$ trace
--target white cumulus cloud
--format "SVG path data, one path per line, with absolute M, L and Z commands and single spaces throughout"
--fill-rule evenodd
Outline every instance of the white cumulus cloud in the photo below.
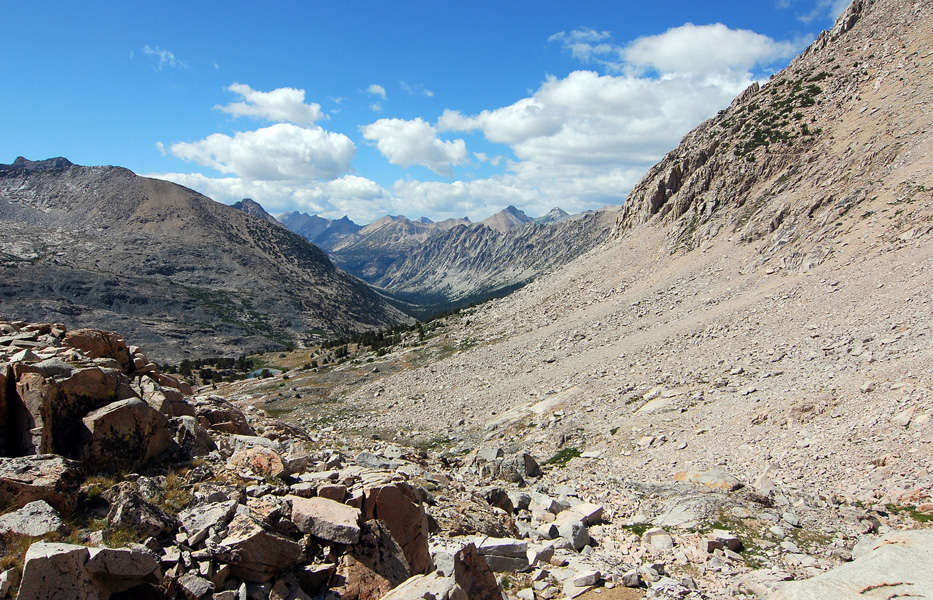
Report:
M 214 108 L 237 117 L 242 116 L 274 122 L 287 122 L 299 125 L 310 125 L 325 117 L 320 104 L 314 103 L 305 103 L 305 90 L 292 88 L 278 88 L 268 92 L 254 90 L 247 84 L 234 83 L 226 88 L 227 91 L 237 94 L 242 100 L 222 106 L 218 105 Z
M 232 136 L 216 133 L 196 142 L 178 142 L 170 146 L 171 154 L 184 160 L 215 169 L 221 173 L 234 174 L 246 179 L 272 181 L 308 181 L 316 179 L 333 179 L 348 171 L 356 152 L 355 144 L 345 135 L 326 131 L 319 127 L 301 127 L 288 123 L 278 123 L 255 131 L 237 132 Z
M 383 86 L 376 84 L 372 84 L 367 88 L 367 92 L 372 95 L 378 96 L 385 100 L 387 96 L 385 88 Z
M 448 141 L 439 139 L 437 129 L 419 117 L 413 120 L 393 119 L 380 119 L 361 128 L 364 138 L 375 142 L 377 148 L 390 163 L 407 168 L 413 165 L 418 165 L 426 167 L 438 174 L 447 175 L 451 174 L 451 165 L 463 164 L 467 157 L 466 145 L 462 139 Z
M 797 48 L 794 43 L 786 41 L 778 42 L 767 36 L 747 30 L 731 29 L 722 24 L 698 25 L 689 23 L 670 29 L 663 34 L 639 38 L 620 51 L 621 56 L 627 64 L 638 69 L 654 69 L 661 73 L 686 74 L 703 76 L 726 71 L 747 72 L 757 65 L 770 63 L 779 59 L 788 59 L 796 54 Z

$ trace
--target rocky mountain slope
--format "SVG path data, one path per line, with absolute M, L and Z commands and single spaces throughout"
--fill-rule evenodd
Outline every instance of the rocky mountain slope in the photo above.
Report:
M 454 226 L 469 223 L 469 219 L 448 219 L 440 222 L 422 221 L 412 221 L 403 216 L 386 216 L 341 239 L 327 248 L 333 261 L 343 269 L 371 283 L 380 276 L 393 264 L 397 262 L 425 243 L 431 237 L 444 233 Z
M 80 167 L 62 159 L 34 162 L 19 158 L 14 164 L 0 166 L 0 309 L 7 317 L 122 329 L 145 345 L 161 360 L 246 352 L 297 342 L 314 332 L 348 332 L 383 326 L 406 319 L 361 282 L 334 267 L 323 252 L 282 227 L 218 203 L 179 185 L 141 177 L 118 167 Z
M 756 592 L 767 598 L 933 596 L 933 584 L 914 572 L 896 576 L 854 563 L 837 571 L 837 565 L 874 548 L 902 549 L 899 565 L 924 564 L 930 547 L 907 539 L 928 533 L 933 513 L 933 344 L 933 113 L 933 12 L 923 2 L 855 1 L 837 24 L 784 71 L 693 132 L 634 189 L 609 242 L 508 296 L 448 320 L 442 333 L 413 337 L 385 356 L 363 354 L 326 375 L 347 371 L 347 379 L 329 403 L 304 406 L 298 398 L 317 389 L 291 372 L 286 389 L 294 392 L 289 418 L 305 423 L 326 423 L 349 433 L 410 441 L 457 454 L 499 448 L 567 461 L 549 480 L 589 490 L 588 500 L 604 504 L 621 532 L 603 530 L 591 564 L 639 565 L 640 573 L 662 570 L 676 580 L 651 580 L 648 593 L 658 597 L 730 598 Z M 742 538 L 742 551 L 731 553 L 690 536 L 723 528 Z M 269 397 L 242 387 L 233 396 L 245 403 L 264 403 Z
M 338 227 L 339 222 L 297 213 L 287 213 L 281 216 L 282 223 L 324 249 L 337 266 L 380 288 L 403 304 L 411 314 L 427 315 L 506 293 L 542 274 L 559 267 L 592 248 L 605 238 L 611 229 L 617 210 L 612 207 L 572 216 L 557 207 L 538 219 L 533 219 L 512 205 L 478 223 L 472 223 L 466 218 L 435 222 L 425 219 L 412 221 L 403 216 L 386 216 L 354 232 L 338 236 L 331 235 Z
M 390 265 L 373 283 L 396 297 L 416 303 L 438 305 L 467 303 L 471 300 L 483 299 L 518 287 L 547 272 L 565 264 L 596 246 L 609 234 L 618 213 L 617 208 L 608 208 L 540 223 L 515 221 L 506 228 L 502 219 L 498 230 L 482 224 L 453 227 L 445 233 L 433 236 L 402 259 Z

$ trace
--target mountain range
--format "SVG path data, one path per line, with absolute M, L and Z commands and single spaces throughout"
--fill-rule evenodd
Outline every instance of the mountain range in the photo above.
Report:
M 300 343 L 324 334 L 342 334 L 383 327 L 409 320 L 365 284 L 335 267 L 320 249 L 278 224 L 216 202 L 180 185 L 139 176 L 120 167 L 82 167 L 61 158 L 33 162 L 20 157 L 12 165 L 0 165 L 0 311 L 9 317 L 37 321 L 65 321 L 75 326 L 122 328 L 161 359 L 237 354 Z
M 358 226 L 348 219 L 330 220 L 315 215 L 293 212 L 280 215 L 278 221 L 326 251 L 337 266 L 373 285 L 400 302 L 408 313 L 423 316 L 506 293 L 548 271 L 575 258 L 603 241 L 610 231 L 618 209 L 610 207 L 597 211 L 572 216 L 557 207 L 538 218 L 531 218 L 515 206 L 510 206 L 475 224 L 466 217 L 435 222 L 425 218 L 413 221 L 403 216 L 386 216 L 366 226 Z M 263 211 L 267 219 L 274 218 Z

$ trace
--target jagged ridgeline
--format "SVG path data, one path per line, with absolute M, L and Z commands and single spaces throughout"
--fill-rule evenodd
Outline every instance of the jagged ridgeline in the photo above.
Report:
M 62 158 L 34 162 L 19 157 L 12 165 L 0 165 L 0 310 L 6 318 L 66 322 L 70 325 L 119 329 L 149 348 L 154 358 L 175 361 L 185 356 L 230 355 L 292 345 L 325 334 L 351 334 L 411 320 L 358 280 L 335 267 L 321 250 L 283 227 L 219 203 L 176 184 L 138 176 L 122 167 L 79 167 Z

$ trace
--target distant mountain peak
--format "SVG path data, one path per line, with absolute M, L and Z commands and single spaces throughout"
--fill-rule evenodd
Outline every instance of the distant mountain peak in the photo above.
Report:
M 497 231 L 503 233 L 513 228 L 534 220 L 512 204 L 504 209 L 479 223 Z
M 270 214 L 257 202 L 250 198 L 245 198 L 230 206 L 252 216 L 266 220 L 282 227 L 282 224 Z

